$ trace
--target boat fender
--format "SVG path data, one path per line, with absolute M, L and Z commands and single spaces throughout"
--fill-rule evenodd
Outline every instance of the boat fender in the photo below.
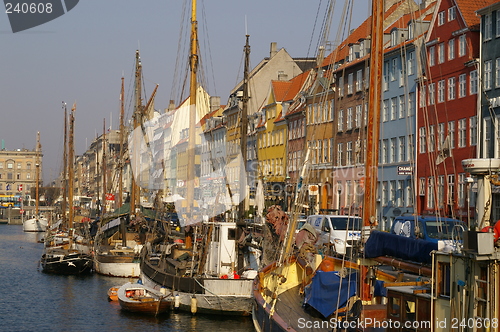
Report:
M 197 310 L 197 299 L 194 295 L 191 299 L 191 312 L 193 315 L 196 314 Z
M 180 298 L 179 294 L 176 294 L 174 298 L 174 307 L 175 309 L 179 309 L 180 305 Z

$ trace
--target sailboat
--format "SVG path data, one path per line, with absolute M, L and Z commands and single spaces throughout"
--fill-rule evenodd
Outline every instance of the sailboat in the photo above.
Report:
M 36 171 L 35 204 L 35 214 L 33 217 L 23 221 L 23 230 L 26 232 L 45 232 L 47 228 L 48 223 L 48 219 L 42 215 L 39 214 L 39 194 L 40 172 L 40 160 L 39 160 L 41 152 L 40 138 L 40 134 L 38 131 L 37 136 L 36 159 L 36 165 L 35 163 Z
M 73 145 L 74 123 L 74 113 L 76 109 L 76 104 L 74 104 L 69 117 L 69 139 L 66 143 L 66 134 L 64 143 L 66 152 L 66 144 L 67 142 L 68 159 L 67 167 L 64 167 L 64 179 L 68 175 L 67 187 L 68 195 L 69 214 L 67 218 L 65 208 L 63 211 L 63 217 L 61 225 L 65 228 L 61 232 L 57 229 L 48 229 L 43 253 L 41 259 L 42 272 L 50 274 L 73 275 L 77 275 L 88 274 L 92 272 L 93 264 L 92 258 L 88 244 L 75 242 L 77 238 L 82 238 L 83 234 L 77 234 L 78 230 L 74 228 L 73 189 L 73 173 L 74 151 Z M 67 115 L 65 108 L 65 134 L 66 128 Z M 60 238 L 61 242 L 58 244 L 56 238 Z M 64 157 L 66 160 L 66 153 Z
M 216 168 L 211 174 L 203 179 L 196 174 L 195 165 L 198 157 L 194 152 L 199 149 L 196 142 L 203 139 L 203 135 L 195 132 L 202 127 L 199 122 L 208 111 L 208 94 L 198 85 L 196 76 L 198 64 L 197 43 L 196 1 L 192 1 L 191 26 L 191 48 L 190 63 L 191 73 L 189 98 L 176 111 L 171 126 L 171 148 L 178 154 L 171 159 L 177 159 L 177 177 L 174 181 L 177 185 L 179 191 L 169 197 L 180 197 L 175 202 L 175 208 L 183 227 L 184 236 L 172 233 L 165 235 L 166 241 L 148 244 L 143 251 L 141 259 L 141 279 L 143 284 L 157 289 L 166 288 L 174 294 L 174 307 L 179 310 L 194 313 L 247 316 L 251 314 L 252 306 L 251 287 L 256 270 L 248 269 L 244 259 L 241 255 L 240 245 L 245 246 L 245 238 L 238 222 L 228 220 L 223 221 L 227 216 L 228 204 L 238 205 L 246 195 L 239 190 L 247 187 L 241 177 L 239 185 L 229 182 L 225 175 L 228 169 L 238 169 L 233 173 L 237 175 L 244 162 L 242 156 L 226 163 L 225 168 Z M 195 190 L 197 188 L 209 189 L 215 202 L 206 207 L 199 203 L 200 199 Z M 242 127 L 242 146 L 247 129 Z M 248 39 L 245 48 L 248 59 L 249 48 Z M 238 192 L 241 199 L 235 201 Z M 178 127 L 182 121 L 184 126 Z M 184 113 L 189 111 L 189 117 Z
M 134 181 L 131 190 L 130 210 L 128 212 L 112 213 L 101 220 L 94 241 L 94 267 L 96 272 L 100 274 L 117 277 L 140 277 L 140 252 L 148 237 L 147 235 L 141 239 L 142 228 L 146 227 L 146 223 L 138 214 L 135 218 L 135 210 L 139 199 Z M 136 83 L 136 102 L 134 120 L 134 129 L 140 127 L 140 118 L 144 108 L 141 104 L 140 91 L 141 83 L 142 67 L 140 59 L 139 51 L 136 51 Z M 120 132 L 120 143 L 121 165 L 124 165 L 123 159 L 125 158 L 124 149 L 124 136 L 125 132 L 124 119 L 124 86 L 122 77 L 121 99 Z M 122 207 L 121 201 L 122 195 L 122 180 L 123 166 L 120 171 L 118 199 L 119 199 L 119 212 Z M 145 109 L 148 109 L 156 92 L 156 87 L 154 91 Z

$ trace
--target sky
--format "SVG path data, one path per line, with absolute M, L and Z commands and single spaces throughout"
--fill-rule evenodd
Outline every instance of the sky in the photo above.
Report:
M 170 100 L 178 98 L 184 76 L 178 61 L 187 62 L 187 43 L 180 37 L 185 35 L 190 13 L 185 6 L 191 6 L 184 0 L 81 0 L 71 11 L 49 22 L 21 32 L 13 33 L 5 10 L 0 11 L 0 139 L 5 150 L 35 149 L 37 132 L 40 132 L 43 155 L 43 180 L 46 185 L 57 177 L 62 167 L 64 124 L 62 101 L 67 102 L 68 112 L 76 102 L 75 125 L 75 154 L 83 154 L 94 138 L 102 134 L 104 124 L 118 130 L 119 123 L 121 78 L 125 79 L 125 112 L 128 119 L 132 112 L 134 65 L 136 49 L 140 50 L 146 99 L 150 96 L 156 84 L 159 84 L 154 107 L 161 110 L 167 108 Z M 206 88 L 211 96 L 221 96 L 221 103 L 225 104 L 231 91 L 243 77 L 243 50 L 246 34 L 250 35 L 250 67 L 257 65 L 264 57 L 268 57 L 271 42 L 276 42 L 278 49 L 285 48 L 292 57 L 315 57 L 327 0 L 216 0 L 210 1 L 198 0 L 198 22 L 202 68 L 208 83 Z M 369 16 L 368 1 L 355 2 L 350 28 L 354 28 Z M 336 39 L 344 3 L 337 2 L 329 40 Z

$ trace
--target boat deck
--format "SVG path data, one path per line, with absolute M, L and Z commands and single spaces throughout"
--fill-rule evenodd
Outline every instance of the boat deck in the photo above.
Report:
M 325 319 L 313 309 L 307 309 L 302 306 L 303 298 L 299 293 L 299 285 L 281 294 L 280 295 L 276 305 L 276 313 L 292 328 L 297 331 L 301 331 L 305 330 L 310 331 L 344 331 L 344 329 L 335 329 L 335 318 Z M 347 331 L 358 331 L 373 332 L 386 331 L 382 328 L 365 327 L 362 329 L 350 329 Z

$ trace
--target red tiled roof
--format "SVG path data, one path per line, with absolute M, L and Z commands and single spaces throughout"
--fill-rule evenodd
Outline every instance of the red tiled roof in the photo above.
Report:
M 480 16 L 475 13 L 475 11 L 492 4 L 497 2 L 497 0 L 455 0 L 459 11 L 461 13 L 466 25 L 470 28 L 479 27 L 480 21 Z

